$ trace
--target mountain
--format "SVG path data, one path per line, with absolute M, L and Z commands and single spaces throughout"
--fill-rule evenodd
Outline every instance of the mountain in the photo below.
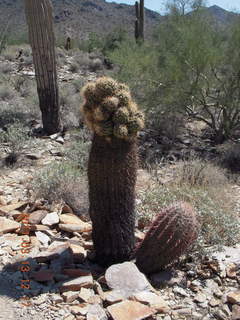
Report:
M 240 16 L 240 15 L 232 12 L 230 12 L 216 5 L 214 5 L 212 6 L 207 8 L 206 10 L 208 15 L 212 17 L 215 22 L 215 23 L 219 25 L 219 26 L 226 27 L 233 22 L 233 20 Z
M 68 35 L 75 38 L 82 39 L 86 39 L 89 33 L 94 32 L 101 34 L 105 34 L 119 27 L 126 29 L 130 34 L 134 34 L 135 12 L 134 6 L 123 4 L 109 3 L 104 0 L 52 0 L 54 11 L 54 20 L 57 37 L 64 38 Z M 23 0 L 0 0 L 0 30 L 9 21 L 10 32 L 15 38 L 20 39 L 22 35 L 27 33 L 26 23 L 25 21 Z M 146 35 L 148 36 L 161 17 L 159 14 L 146 8 L 145 10 L 146 20 Z

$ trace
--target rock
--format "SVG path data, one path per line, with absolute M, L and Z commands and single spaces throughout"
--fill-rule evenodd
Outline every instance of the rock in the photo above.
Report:
M 240 306 L 238 305 L 233 305 L 232 310 L 232 320 L 240 320 Z
M 48 213 L 48 211 L 44 210 L 37 210 L 35 211 L 31 213 L 30 212 L 29 219 L 29 223 L 32 224 L 38 224 L 42 221 L 41 220 L 45 218 Z
M 172 313 L 173 315 L 177 316 L 181 315 L 179 316 L 187 316 L 192 315 L 192 309 L 190 308 L 182 308 L 180 309 L 175 309 Z
M 155 313 L 151 308 L 136 301 L 132 301 L 126 300 L 125 301 L 117 303 L 108 307 L 107 308 L 107 309 L 111 316 L 113 320 L 141 320 L 153 315 Z
M 30 231 L 42 231 L 49 230 L 49 227 L 44 225 L 30 225 Z
M 34 280 L 41 282 L 49 281 L 53 280 L 53 276 L 54 274 L 52 270 L 40 270 L 38 271 L 33 273 L 33 276 Z
M 219 320 L 229 320 L 229 317 L 226 316 L 222 310 L 215 310 L 217 311 L 213 313 L 214 317 Z
M 113 291 L 115 290 L 111 291 L 104 292 L 104 296 L 103 297 L 106 302 L 110 305 L 114 304 L 115 303 L 123 301 L 125 299 L 124 296 L 123 297 L 119 291 Z
M 50 212 L 52 213 L 48 213 L 41 221 L 43 225 L 51 226 L 55 224 L 59 223 L 59 217 L 57 213 L 58 212 Z
M 14 221 L 6 218 L 4 217 L 0 217 L 0 235 L 6 233 L 14 231 L 18 229 L 19 227 L 20 229 L 20 223 Z
M 35 153 L 26 153 L 25 156 L 26 157 L 31 160 L 37 160 L 41 158 L 42 156 L 42 152 L 37 152 Z
M 81 276 L 83 277 L 79 277 L 73 280 L 70 280 L 65 282 L 61 285 L 60 290 L 61 292 L 70 291 L 77 291 L 81 289 L 83 287 L 87 288 L 91 288 L 93 285 L 93 280 L 92 276 Z
M 148 291 L 145 291 L 134 294 L 130 299 L 133 300 L 140 302 L 144 304 L 147 304 L 152 308 L 162 313 L 166 313 L 170 310 L 167 302 L 163 300 L 160 296 L 154 293 Z
M 14 210 L 19 209 L 27 205 L 29 203 L 24 201 L 19 201 L 19 202 L 12 204 L 7 205 L 5 206 L 1 206 L 0 209 L 0 213 L 4 214 L 8 214 L 10 212 Z
M 36 231 L 38 232 L 35 232 L 37 239 L 44 245 L 48 245 L 48 244 L 51 240 L 47 235 L 40 231 Z
M 200 293 L 199 292 L 196 296 L 195 294 L 193 301 L 199 303 L 204 303 L 205 302 L 207 298 L 204 294 Z
M 236 304 L 240 305 L 240 291 L 232 291 L 234 292 L 229 292 L 227 295 L 227 301 L 232 304 Z
M 0 206 L 7 206 L 7 202 L 5 198 L 2 196 L 0 196 Z
M 73 256 L 73 260 L 78 263 L 82 263 L 85 259 L 87 254 L 86 250 L 81 246 L 79 245 L 70 243 L 69 246 L 69 247 L 71 251 Z
M 107 320 L 108 318 L 105 311 L 104 310 L 100 305 L 96 304 L 89 306 L 87 315 L 87 319 L 85 320 Z
M 64 140 L 62 136 L 60 136 L 56 138 L 55 141 L 61 144 L 64 144 Z
M 78 294 L 79 298 L 84 302 L 88 302 L 89 298 L 90 298 L 94 295 L 94 291 L 92 289 L 82 288 L 81 288 L 80 292 Z
M 232 278 L 232 279 L 236 278 L 237 274 L 237 265 L 233 263 L 231 264 L 229 264 L 226 268 L 226 273 L 227 277 Z
M 64 292 L 63 291 L 62 296 L 65 302 L 70 303 L 77 299 L 79 294 L 77 293 L 79 292 L 73 291 L 67 291 L 69 292 Z
M 180 295 L 184 297 L 188 297 L 189 296 L 187 292 L 186 294 L 186 292 L 183 288 L 179 287 L 174 287 L 173 290 L 174 293 Z
M 112 265 L 106 270 L 105 277 L 108 287 L 121 293 L 123 297 L 127 298 L 128 297 L 138 292 L 145 291 L 150 291 L 152 288 L 150 284 L 144 274 L 140 272 L 134 263 L 130 262 L 124 262 L 124 263 Z
M 79 304 L 81 305 L 71 306 L 69 308 L 72 314 L 73 313 L 75 315 L 82 315 L 82 316 L 86 315 L 90 306 L 91 305 L 83 304 Z
M 53 245 L 56 243 L 54 241 L 48 248 L 47 250 L 39 253 L 34 257 L 37 261 L 38 262 L 46 262 L 50 260 L 56 259 L 62 257 L 62 258 L 69 257 L 70 260 L 71 254 L 68 243 L 61 243 L 57 245 Z
M 74 225 L 76 224 L 59 224 L 59 228 L 62 230 L 69 232 L 90 232 L 92 230 L 92 226 L 90 224 L 83 222 L 81 223 L 83 224 Z
M 215 307 L 219 305 L 221 302 L 221 301 L 214 298 L 213 298 L 209 301 L 209 305 L 212 307 Z
M 74 214 L 68 213 L 64 214 L 61 214 L 59 218 L 60 218 L 60 222 L 63 224 L 77 224 L 81 225 L 83 224 L 84 226 L 85 222 L 80 219 L 79 217 Z
M 55 304 L 62 303 L 63 302 L 63 298 L 59 295 L 57 294 L 53 294 L 50 296 L 50 300 Z
M 218 298 L 221 298 L 223 294 L 221 290 L 218 288 L 213 291 L 213 295 Z

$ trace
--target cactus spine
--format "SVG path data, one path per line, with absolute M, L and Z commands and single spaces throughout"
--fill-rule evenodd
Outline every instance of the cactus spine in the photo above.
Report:
M 135 3 L 135 10 L 136 14 L 135 27 L 135 38 L 137 42 L 141 42 L 144 41 L 144 24 L 145 20 L 144 11 L 144 0 L 140 0 L 139 4 L 137 0 Z
M 138 111 L 136 105 L 132 100 L 128 87 L 115 81 L 111 78 L 103 77 L 94 82 L 89 83 L 83 88 L 82 93 L 85 101 L 82 107 L 82 111 L 87 124 L 94 133 L 89 157 L 88 168 L 89 194 L 89 201 L 90 205 L 89 212 L 92 221 L 93 229 L 92 235 L 96 256 L 96 262 L 105 266 L 125 261 L 130 259 L 134 250 L 135 244 L 134 230 L 135 224 L 135 189 L 137 165 L 137 148 L 136 139 L 138 131 L 143 128 L 144 122 L 142 113 Z M 134 126 L 134 130 L 128 128 L 132 121 L 138 121 L 138 125 Z
M 135 257 L 136 255 L 136 264 L 142 272 L 147 273 L 157 272 L 158 271 L 168 264 L 172 262 L 187 250 L 187 249 L 194 241 L 197 238 L 199 227 L 196 214 L 190 204 L 183 202 L 177 202 L 166 208 L 162 209 L 150 228 L 145 237 L 136 250 Z

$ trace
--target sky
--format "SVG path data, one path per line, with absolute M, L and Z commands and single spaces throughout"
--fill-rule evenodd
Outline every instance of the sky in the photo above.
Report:
M 208 6 L 217 5 L 227 10 L 237 12 L 235 11 L 240 12 L 240 0 L 206 0 L 207 7 Z M 145 0 L 145 7 L 150 9 L 162 13 L 160 14 L 164 14 L 164 2 L 167 2 L 164 0 Z M 132 5 L 135 3 L 135 0 L 105 0 L 108 2 L 124 3 Z

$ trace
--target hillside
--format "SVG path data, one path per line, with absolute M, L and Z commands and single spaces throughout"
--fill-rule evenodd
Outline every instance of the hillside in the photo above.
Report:
M 123 27 L 131 33 L 134 33 L 135 10 L 134 6 L 112 3 L 108 3 L 103 0 L 53 0 L 54 13 L 56 32 L 59 36 L 69 35 L 81 39 L 85 39 L 90 32 L 96 32 L 104 35 L 117 27 Z M 15 35 L 15 37 L 20 38 L 22 34 L 26 33 L 26 27 L 24 13 L 23 0 L 0 0 L 0 26 L 5 25 L 7 21 L 10 21 L 10 32 Z M 146 9 L 146 34 L 148 35 L 159 20 L 161 16 L 156 12 Z

